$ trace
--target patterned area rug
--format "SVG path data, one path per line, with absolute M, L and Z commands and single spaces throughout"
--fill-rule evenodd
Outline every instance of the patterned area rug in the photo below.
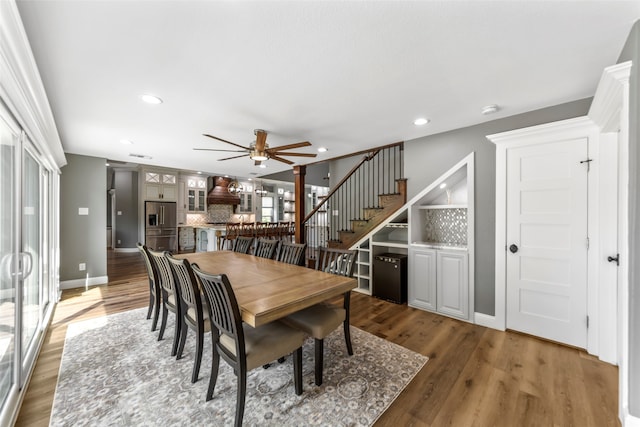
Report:
M 145 319 L 146 309 L 139 309 L 72 324 L 68 328 L 51 418 L 50 426 L 108 425 L 133 426 L 220 426 L 233 424 L 236 404 L 236 378 L 231 368 L 221 360 L 218 380 L 213 400 L 206 402 L 205 397 L 209 379 L 211 359 L 211 340 L 207 333 L 199 380 L 194 385 L 190 382 L 195 344 L 193 331 L 189 331 L 183 359 L 170 358 L 173 330 L 171 317 L 163 341 L 157 341 L 157 332 L 150 332 L 150 322 Z M 353 327 L 351 331 L 354 355 L 348 356 L 341 327 L 325 339 L 324 377 L 322 387 L 314 384 L 313 340 L 308 339 L 303 348 L 303 394 L 297 397 L 294 392 L 292 360 L 289 356 L 284 364 L 275 363 L 268 369 L 254 369 L 248 373 L 244 425 L 275 426 L 323 425 L 328 426 L 357 426 L 373 424 L 425 364 L 428 358 Z

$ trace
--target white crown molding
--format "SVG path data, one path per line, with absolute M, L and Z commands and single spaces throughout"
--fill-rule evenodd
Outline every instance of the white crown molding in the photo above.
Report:
M 622 106 L 621 100 L 624 88 L 629 84 L 632 62 L 628 61 L 623 63 L 608 67 L 603 71 L 593 102 L 588 114 L 595 124 L 601 128 L 602 132 L 614 132 L 618 131 L 620 124 L 620 114 Z
M 1 0 L 0 5 L 0 76 L 0 100 L 5 103 L 7 107 L 49 164 L 46 166 L 58 171 L 66 162 L 63 149 L 44 87 L 25 31 L 15 1 L 11 0 Z
M 558 139 L 562 139 L 568 134 L 575 134 L 576 132 L 582 132 L 592 126 L 595 128 L 595 123 L 587 116 L 582 116 L 565 120 L 528 127 L 486 136 L 487 139 L 497 145 L 510 144 L 514 146 L 521 145 L 527 145 L 535 142 L 542 138 L 547 138 L 551 135 Z

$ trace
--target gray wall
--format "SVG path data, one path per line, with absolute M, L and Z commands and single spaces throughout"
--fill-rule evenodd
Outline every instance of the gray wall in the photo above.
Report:
M 640 74 L 637 69 L 640 64 L 640 21 L 636 21 L 624 47 L 618 62 L 633 61 L 630 80 L 629 149 L 629 171 L 630 175 L 629 212 L 629 226 L 631 232 L 629 236 L 629 311 L 630 315 L 629 326 L 629 412 L 636 417 L 640 417 L 640 262 L 640 238 L 638 234 L 640 229 L 640 198 L 637 191 L 640 187 L 640 176 L 638 169 L 640 162 L 640 119 L 639 101 L 640 93 Z
M 107 276 L 106 249 L 106 172 L 105 159 L 70 154 L 66 154 L 68 164 L 61 169 L 60 186 L 60 281 L 65 281 L 90 277 Z M 89 215 L 77 215 L 80 207 L 89 209 Z M 79 263 L 86 263 L 86 271 L 79 271 Z
M 138 239 L 138 172 L 134 171 L 116 171 L 114 175 L 115 201 L 115 206 L 116 214 L 115 219 L 116 241 L 113 242 L 114 248 L 136 248 L 136 244 Z M 119 211 L 122 215 L 116 215 Z
M 591 103 L 591 98 L 573 102 L 496 120 L 473 126 L 409 141 L 405 143 L 405 176 L 408 180 L 408 199 L 412 198 L 454 165 L 470 153 L 475 151 L 475 258 L 475 311 L 490 315 L 495 315 L 495 152 L 495 145 L 486 139 L 487 135 L 550 122 L 586 115 Z

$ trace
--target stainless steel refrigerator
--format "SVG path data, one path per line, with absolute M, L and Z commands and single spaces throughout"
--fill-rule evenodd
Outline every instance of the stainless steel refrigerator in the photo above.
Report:
M 170 251 L 175 252 L 177 249 L 177 206 L 175 202 L 153 202 L 147 201 L 145 204 L 145 243 L 147 247 L 157 251 Z

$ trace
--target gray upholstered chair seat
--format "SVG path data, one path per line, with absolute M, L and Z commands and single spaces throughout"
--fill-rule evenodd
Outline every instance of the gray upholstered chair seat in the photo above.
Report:
M 293 313 L 285 318 L 284 322 L 295 328 L 299 329 L 305 332 L 315 339 L 322 339 L 328 335 L 345 321 L 346 315 L 346 311 L 344 308 L 325 303 L 320 303 L 300 311 Z
M 282 322 L 274 321 L 262 326 L 255 328 L 243 323 L 243 328 L 245 339 L 247 370 L 256 368 L 279 358 L 284 354 L 290 353 L 292 348 L 301 347 L 306 337 L 305 333 L 299 330 L 294 329 Z M 235 356 L 235 340 L 227 335 L 221 333 L 220 340 L 220 344 L 232 354 Z

